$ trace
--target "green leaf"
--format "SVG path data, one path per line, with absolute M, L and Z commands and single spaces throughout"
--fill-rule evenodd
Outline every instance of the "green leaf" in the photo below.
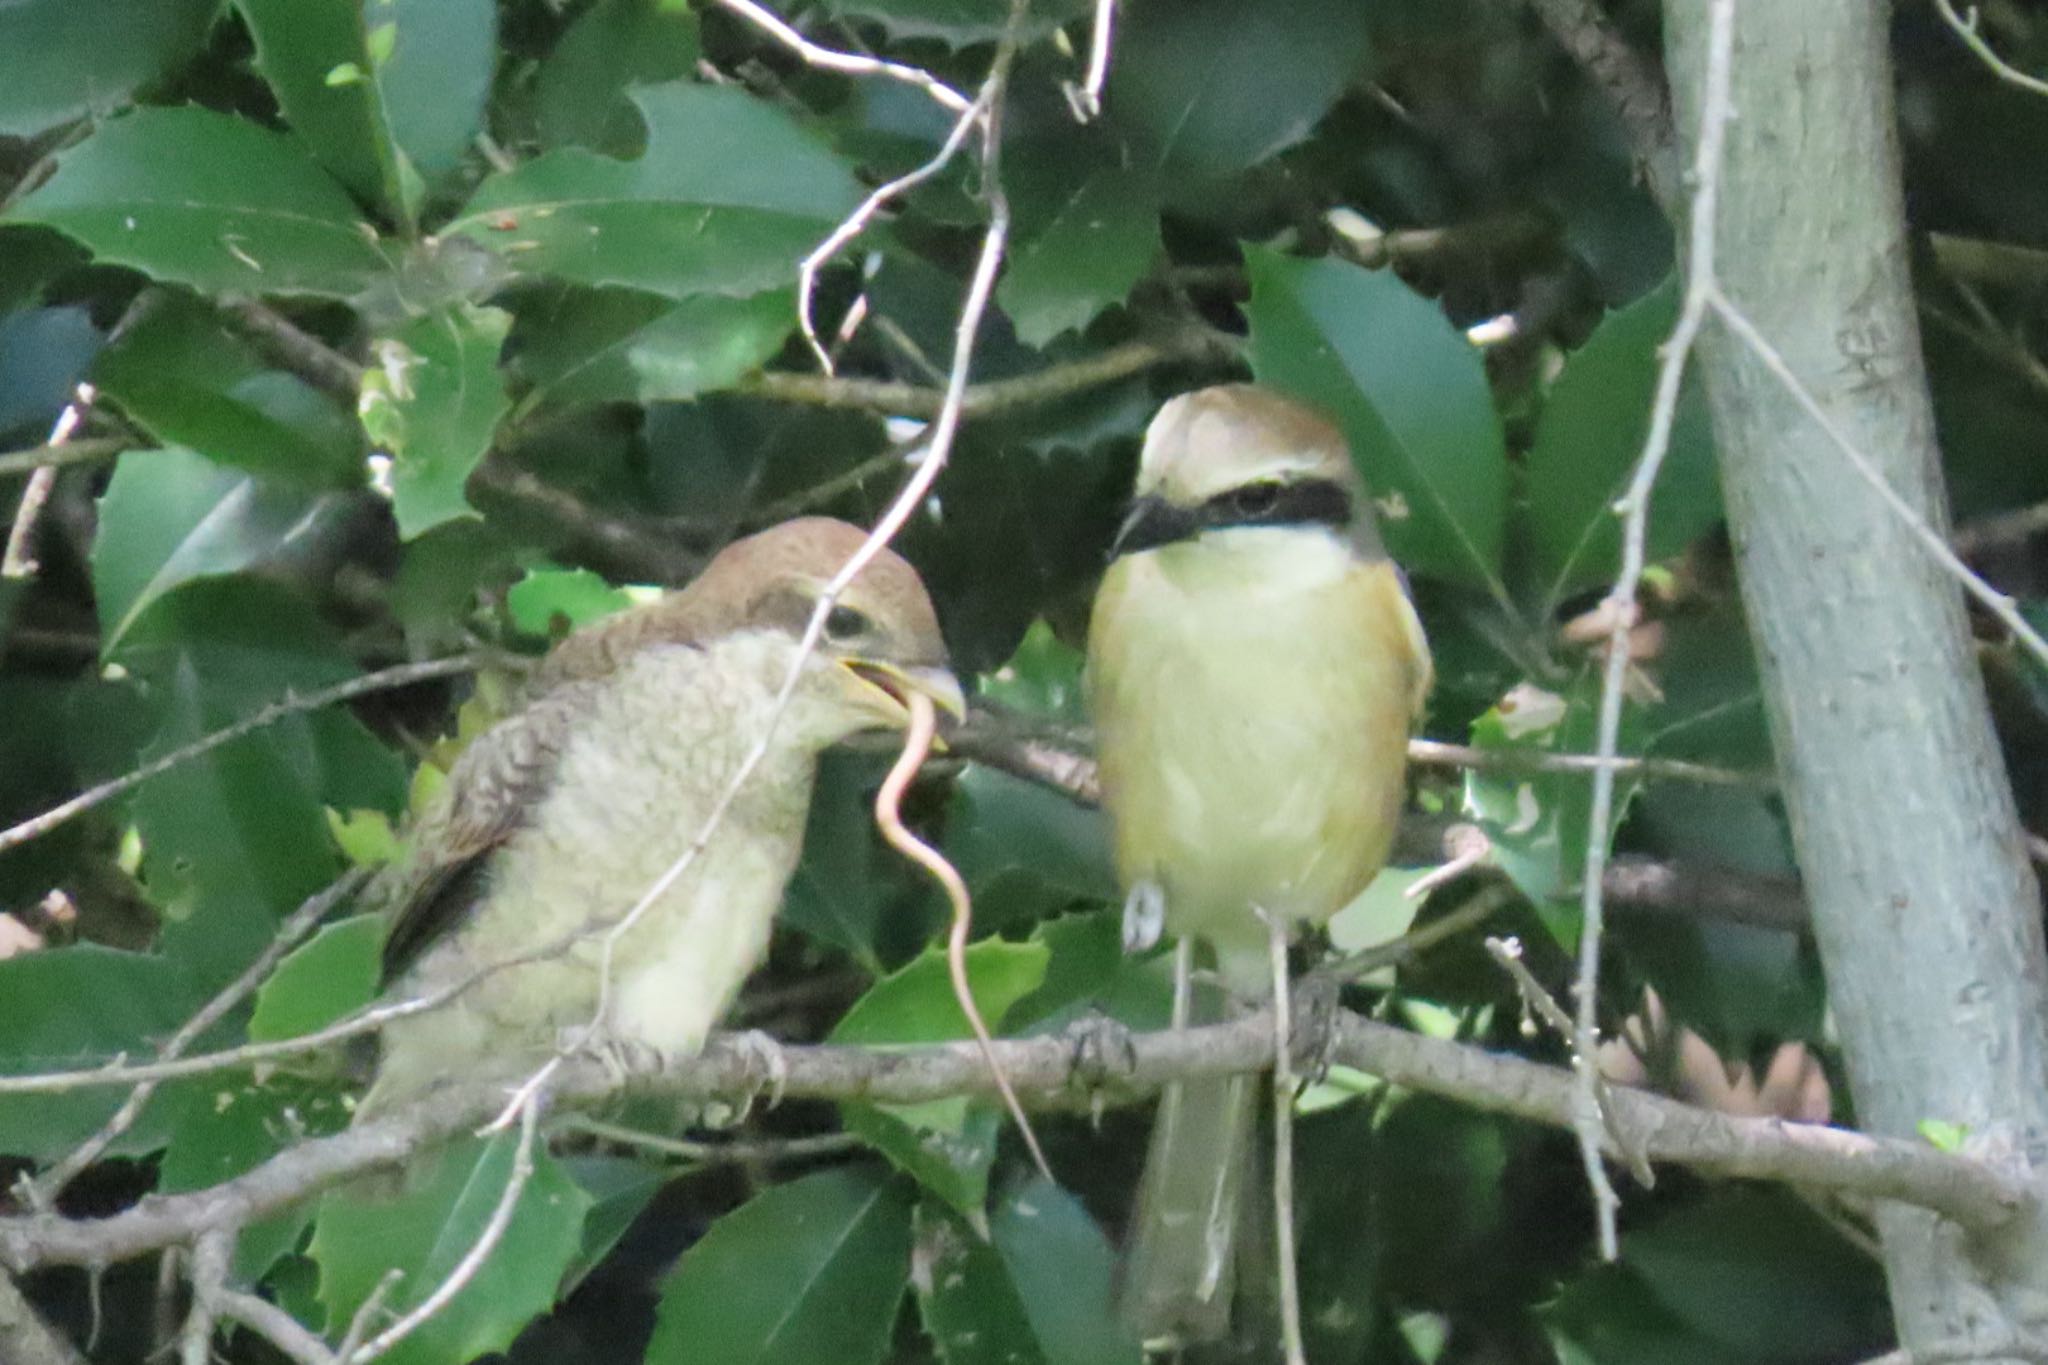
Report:
M 1577 1278 L 1540 1312 L 1561 1365 L 1632 1365 L 1651 1360 L 1660 1365 L 1750 1365 L 1753 1357 L 1730 1350 L 1690 1332 L 1656 1298 L 1639 1277 L 1621 1265 L 1602 1265 Z
M 307 1138 L 331 1135 L 347 1127 L 352 1113 L 335 1089 L 281 1074 L 260 1085 L 251 1083 L 245 1073 L 228 1072 L 196 1078 L 182 1087 L 176 1122 L 159 1166 L 158 1189 L 165 1194 L 206 1189 L 246 1173 L 271 1157 Z M 260 1280 L 281 1257 L 294 1250 L 311 1220 L 313 1209 L 303 1206 L 243 1228 L 236 1242 L 235 1264 L 238 1275 Z
M 944 952 L 933 947 L 908 964 L 872 986 L 845 1014 L 829 1036 L 831 1042 L 867 1046 L 932 1043 L 971 1036 L 969 1024 L 953 993 Z M 1010 1007 L 1042 983 L 1049 952 L 1045 945 L 989 939 L 970 945 L 966 951 L 966 967 L 973 998 L 991 1032 L 997 1032 Z
M 378 89 L 366 72 L 370 65 L 360 0 L 330 0 L 310 4 L 303 0 L 234 0 L 235 7 L 255 42 L 255 66 L 272 89 L 292 134 L 329 173 L 359 197 L 399 220 L 406 216 L 398 162 Z
M 629 151 L 643 131 L 627 94 L 631 87 L 674 80 L 691 74 L 699 53 L 696 17 L 685 9 L 656 0 L 600 0 L 574 21 L 537 70 L 536 119 L 542 138 L 551 145 L 575 144 L 606 152 Z
M 1337 260 L 1298 260 L 1249 246 L 1245 251 L 1254 293 L 1249 307 L 1251 362 L 1258 379 L 1323 406 L 1343 427 L 1371 492 L 1380 505 L 1380 528 L 1395 558 L 1416 572 L 1485 587 L 1505 601 L 1500 579 L 1508 473 L 1503 434 L 1479 355 L 1432 302 L 1417 295 L 1390 272 L 1374 272 Z
M 923 1321 L 944 1365 L 1138 1365 L 1142 1353 L 1114 1308 L 1112 1293 L 1116 1255 L 1077 1200 L 1056 1186 L 1036 1178 L 998 1203 L 985 1241 L 959 1217 L 927 1202 L 918 1208 L 919 1263 L 931 1266 L 916 1282 Z
M 339 867 L 327 824 L 326 807 L 396 810 L 404 793 L 404 766 L 344 710 L 287 717 L 152 778 L 133 799 L 132 815 L 143 842 L 142 880 L 169 919 L 161 946 L 202 984 L 224 982 L 269 942 L 277 919 L 331 881 Z M 312 690 L 355 675 L 355 666 L 303 599 L 277 585 L 237 576 L 193 582 L 162 598 L 127 635 L 116 658 L 137 679 L 161 721 L 142 757 L 152 758 L 243 718 L 290 692 Z
M 1165 171 L 1168 185 L 1179 179 L 1213 180 L 1249 168 L 1304 139 L 1341 95 L 1366 54 L 1369 8 L 1346 0 L 1177 0 L 1170 4 L 1133 5 L 1121 18 L 1107 95 L 1108 106 L 1151 166 Z
M 1082 651 L 1062 642 L 1043 618 L 1033 622 L 1009 660 L 996 670 L 979 678 L 976 695 L 991 702 L 1060 721 L 1081 723 L 1086 717 Z
M 189 447 L 215 462 L 312 486 L 329 486 L 361 478 L 362 436 L 353 414 L 294 375 L 266 367 L 254 350 L 207 308 L 182 293 L 164 291 L 143 316 L 100 354 L 93 371 L 102 395 L 160 443 Z
M 692 1365 L 710 1360 L 729 1365 L 877 1365 L 883 1358 L 910 1270 L 912 1204 L 908 1184 L 871 1168 L 844 1168 L 816 1174 L 767 1190 L 718 1222 L 684 1257 L 664 1283 L 645 1365 Z
M 362 914 L 325 926 L 286 956 L 259 990 L 247 1033 L 252 1041 L 288 1039 L 315 1032 L 376 998 L 380 984 L 382 947 L 386 926 L 381 915 Z
M 1050 954 L 1043 985 L 1012 1008 L 1006 1019 L 1010 1033 L 1043 1033 L 1061 1027 L 1085 1013 L 1104 1015 L 1136 1030 L 1166 1028 L 1171 1016 L 1171 957 L 1133 958 L 1124 953 L 1121 932 L 1121 906 L 1082 913 L 1070 913 L 1036 925 L 1032 941 L 1045 944 Z
M 970 766 L 955 783 L 953 805 L 946 824 L 944 849 L 976 895 L 978 923 L 1006 927 L 1019 919 L 1040 919 L 1069 908 L 1076 901 L 1118 899 L 1119 892 L 1113 869 L 1107 823 L 1100 812 L 1086 809 L 1042 786 L 978 764 Z
M 1526 514 L 1533 568 L 1543 589 L 1542 615 L 1547 618 L 1563 598 L 1580 589 L 1611 582 L 1619 567 L 1621 521 L 1613 510 L 1643 452 L 1660 362 L 1658 350 L 1676 320 L 1677 285 L 1667 286 L 1608 316 L 1566 363 L 1545 404 L 1525 466 Z M 1721 519 L 1721 507 L 1708 414 L 1698 385 L 1682 387 L 1670 444 L 1651 499 L 1648 548 L 1652 562 L 1673 555 Z
M 103 114 L 123 104 L 138 87 L 152 83 L 179 67 L 200 49 L 217 10 L 219 0 L 165 0 L 139 5 L 132 0 L 17 0 L 0 7 L 0 52 L 33 57 L 9 63 L 7 80 L 0 84 L 0 136 L 28 138 L 85 113 Z
M 913 1280 L 924 1329 L 942 1365 L 1047 1365 L 1004 1259 L 982 1233 L 969 1225 L 961 1215 L 928 1200 L 918 1204 L 915 1222 L 916 1262 L 924 1271 Z
M 997 1204 L 991 1222 L 992 1241 L 1006 1263 L 1047 1360 L 1065 1365 L 1102 1365 L 1138 1359 L 1135 1345 L 1115 1312 L 1111 1296 L 1117 1257 L 1099 1228 L 1073 1195 L 1037 1176 Z
M 327 1308 L 330 1331 L 344 1326 L 390 1268 L 405 1271 L 389 1305 L 396 1314 L 406 1312 L 439 1287 L 478 1239 L 506 1189 L 520 1135 L 508 1131 L 486 1141 L 460 1139 L 431 1158 L 431 1170 L 395 1202 L 371 1201 L 345 1191 L 328 1195 L 320 1206 L 310 1253 L 320 1268 L 320 1298 Z M 533 1153 L 533 1174 L 520 1194 L 510 1224 L 473 1279 L 446 1306 L 383 1358 L 395 1365 L 444 1365 L 505 1348 L 527 1322 L 553 1305 L 561 1277 L 577 1253 L 590 1197 L 567 1176 L 541 1143 Z
M 880 975 L 884 968 L 883 940 L 891 923 L 904 922 L 921 926 L 914 897 L 927 893 L 905 861 L 882 845 L 869 806 L 879 780 L 881 766 L 872 756 L 843 751 L 827 753 L 821 762 L 807 821 L 803 854 L 785 892 L 781 921 L 805 934 L 843 950 L 865 969 Z
M 557 636 L 632 606 L 634 597 L 587 569 L 568 570 L 541 568 L 527 570 L 521 580 L 507 591 L 507 607 L 515 625 L 527 633 L 545 636 Z
M 708 294 L 674 303 L 659 296 L 620 290 L 579 292 L 521 339 L 519 367 L 536 385 L 523 404 L 571 404 L 624 400 L 643 403 L 690 400 L 705 392 L 729 387 L 773 358 L 796 325 L 794 295 L 779 289 L 739 299 Z
M 1040 348 L 1066 332 L 1084 327 L 1105 309 L 1121 302 L 1148 270 L 1161 248 L 1157 201 L 1149 180 L 1120 171 L 1100 171 L 1081 184 L 1045 227 L 1015 251 L 998 290 L 998 300 L 1024 344 Z
M 1927 1142 L 1938 1150 L 1953 1155 L 1960 1154 L 1969 1136 L 1969 1126 L 1948 1121 L 1928 1118 L 1920 1120 L 1915 1129 Z
M 374 45 L 387 32 L 389 45 L 381 52 L 373 45 L 368 55 L 390 133 L 404 160 L 401 164 L 413 169 L 431 185 L 459 167 L 479 130 L 497 59 L 495 0 L 376 0 L 369 10 L 377 17 L 368 37 Z
M 382 365 L 365 373 L 362 407 L 366 429 L 393 455 L 392 499 L 401 536 L 408 540 L 447 521 L 477 516 L 464 497 L 465 481 L 487 452 L 509 403 L 498 359 L 510 321 L 509 314 L 495 308 L 465 307 L 421 318 L 377 345 Z
M 92 559 L 95 596 L 102 625 L 102 653 L 111 656 L 146 610 L 163 595 L 194 579 L 233 573 L 278 554 L 311 531 L 327 501 L 300 488 L 266 481 L 242 471 L 218 466 L 191 450 L 169 447 L 160 450 L 131 452 L 121 457 L 101 503 Z
M 285 136 L 204 108 L 144 108 L 110 121 L 84 142 L 59 156 L 56 174 L 14 209 L 14 219 L 51 226 L 82 242 L 103 262 L 134 267 L 153 277 L 208 292 L 343 297 L 357 293 L 388 273 L 374 235 L 342 188 Z
M 446 523 L 406 544 L 391 590 L 390 609 L 403 626 L 414 651 L 420 657 L 462 647 L 472 608 L 480 589 L 494 590 L 515 572 L 515 550 L 504 535 L 483 521 L 461 520 Z
M 748 296 L 792 281 L 798 261 L 831 226 L 857 205 L 862 193 L 850 171 L 825 145 L 778 108 L 737 89 L 676 83 L 633 91 L 648 128 L 648 148 L 637 161 L 621 162 L 575 147 L 558 150 L 485 180 L 463 212 L 444 229 L 504 254 L 507 265 L 528 276 L 553 276 L 587 285 L 632 287 L 679 299 L 704 292 Z
M 1394 1101 L 1379 1126 L 1372 1156 L 1379 1171 L 1402 1173 L 1379 1180 L 1378 1199 L 1372 1212 L 1389 1252 L 1382 1270 L 1395 1301 L 1423 1299 L 1456 1292 L 1461 1280 L 1471 1280 L 1470 1260 L 1502 1245 L 1511 1230 L 1508 1185 L 1511 1154 L 1509 1122 L 1495 1115 L 1476 1113 L 1453 1102 L 1431 1095 L 1404 1094 Z
M 0 960 L 0 1074 L 21 1074 L 95 1067 L 120 1055 L 146 1052 L 180 1025 L 201 1000 L 177 965 L 160 956 L 126 953 L 89 944 L 20 954 Z M 54 1160 L 93 1132 L 125 1098 L 124 1090 L 95 1088 L 55 1094 L 0 1096 L 0 1152 L 40 1161 Z M 176 1106 L 162 1091 L 136 1128 L 113 1149 L 117 1155 L 137 1154 L 161 1145 L 167 1133 L 165 1114 Z
M 1117 1256 L 1075 1196 L 1036 1178 L 996 1204 L 985 1239 L 958 1217 L 929 1202 L 918 1206 L 918 1262 L 931 1268 L 915 1282 L 925 1328 L 945 1365 L 1139 1365 L 1139 1346 L 1116 1313 L 1110 1292 Z
M 1538 907 L 1577 895 L 1590 831 L 1591 780 L 1585 773 L 1474 771 L 1465 776 L 1465 806 L 1491 839 L 1498 864 Z M 1527 685 L 1517 687 L 1471 725 L 1473 746 L 1494 753 L 1588 753 L 1594 749 L 1600 679 L 1597 670 L 1588 668 L 1561 695 Z M 1642 717 L 1635 707 L 1624 708 L 1621 752 L 1634 752 L 1639 741 Z M 1617 828 L 1641 783 L 1620 777 L 1615 784 L 1614 822 Z M 1575 928 L 1559 937 L 1568 946 L 1575 938 Z
M 1729 1185 L 1646 1226 L 1633 1229 L 1623 1238 L 1621 1264 L 1639 1274 L 1659 1302 L 1690 1332 L 1734 1352 L 1737 1358 L 1760 1362 L 1859 1358 L 1882 1345 L 1890 1325 L 1881 1272 L 1873 1261 L 1789 1191 Z M 1795 1335 L 1784 1330 L 1791 1323 L 1799 1325 Z
M 992 1107 L 960 1097 L 912 1105 L 875 1106 L 855 1104 L 842 1105 L 845 1125 L 907 1173 L 971 1217 L 978 1217 L 984 1199 L 1000 1121 Z M 954 995 L 943 951 L 931 948 L 903 968 L 873 985 L 848 1011 L 829 1037 L 832 1042 L 873 1046 L 943 1041 L 971 1036 L 971 1029 Z M 1041 943 L 1015 944 L 992 938 L 970 946 L 966 954 L 969 985 L 979 1012 L 993 1035 L 1012 1006 L 1042 984 L 1050 951 Z
M 1432 869 L 1389 868 L 1380 873 L 1364 890 L 1327 922 L 1327 930 L 1332 946 L 1349 954 L 1393 941 L 1407 932 L 1426 898 L 1408 896 L 1408 889 Z
M 564 1274 L 564 1297 L 609 1255 L 672 1174 L 668 1169 L 634 1158 L 586 1155 L 564 1158 L 563 1167 L 591 1201 L 584 1222 L 581 1245 Z

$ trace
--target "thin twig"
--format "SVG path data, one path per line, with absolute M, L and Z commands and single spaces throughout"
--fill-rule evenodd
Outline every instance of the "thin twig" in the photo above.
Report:
M 115 437 L 94 437 L 57 444 L 48 444 L 23 450 L 0 453 L 0 480 L 31 473 L 45 467 L 57 467 L 105 461 L 136 447 L 133 442 Z
M 1680 315 L 1664 350 L 1644 451 L 1618 508 L 1624 518 L 1621 568 L 1606 603 L 1611 621 L 1597 723 L 1595 754 L 1602 766 L 1594 771 L 1582 889 L 1582 912 L 1572 1048 L 1577 1083 L 1574 1127 L 1595 1201 L 1601 1254 L 1609 1262 L 1618 1256 L 1616 1217 L 1619 1202 L 1600 1155 L 1601 1126 L 1598 1067 L 1598 989 L 1603 931 L 1603 893 L 1615 804 L 1615 772 L 1609 765 L 1616 755 L 1629 659 L 1628 636 L 1637 619 L 1637 595 L 1646 565 L 1651 493 L 1669 447 L 1685 367 L 1717 293 L 1714 257 L 1721 162 L 1730 105 L 1735 0 L 1712 0 L 1700 128 L 1692 171 L 1693 193 L 1686 265 L 1687 283 Z
M 833 1132 L 803 1137 L 709 1142 L 660 1135 L 577 1114 L 569 1116 L 560 1126 L 606 1142 L 635 1147 L 701 1165 L 803 1160 L 857 1149 L 865 1142 L 860 1136 L 847 1132 Z
M 211 1348 L 219 1305 L 234 1247 L 234 1232 L 230 1229 L 211 1227 L 197 1238 L 190 1256 L 191 1301 L 180 1337 L 179 1365 L 210 1365 Z
M 1112 47 L 1117 0 L 1095 0 L 1088 59 L 1083 82 L 1079 88 L 1066 87 L 1069 104 L 1078 120 L 1085 123 L 1101 115 Z
M 106 782 L 95 785 L 60 804 L 0 832 L 0 853 L 48 833 L 81 813 L 129 791 L 168 770 L 283 719 L 370 694 L 475 671 L 487 661 L 483 655 L 471 654 L 392 667 L 359 676 L 334 686 L 272 702 L 251 715 Z
M 1543 752 L 1539 750 L 1510 748 L 1491 749 L 1415 737 L 1408 742 L 1409 762 L 1424 766 L 1449 767 L 1467 771 L 1596 774 L 1604 770 L 1613 775 L 1645 781 L 1679 781 L 1703 785 L 1766 789 L 1776 786 L 1776 778 L 1766 771 L 1731 769 L 1691 761 L 1641 756 Z
M 1955 528 L 1950 537 L 1951 544 L 1958 555 L 1976 555 L 1986 551 L 2019 544 L 2048 531 L 2048 500 L 1973 519 Z
M 2022 72 L 2005 61 L 1991 48 L 1978 30 L 1979 14 L 1975 5 L 1970 6 L 1966 16 L 1958 13 L 1952 0 L 1935 0 L 1936 6 L 1945 21 L 1967 47 L 2002 81 L 2034 94 L 2048 96 L 2048 82 Z
M 1541 1020 L 1568 1042 L 1573 1038 L 1575 1030 L 1573 1017 L 1565 1011 L 1552 994 L 1537 981 L 1522 960 L 1522 950 L 1518 940 L 1489 937 L 1483 941 L 1483 946 L 1514 983 L 1527 1011 Z
M 0 560 L 0 579 L 19 579 L 31 577 L 38 567 L 31 554 L 35 526 L 56 482 L 59 467 L 54 463 L 46 463 L 35 469 L 22 493 Z M 94 385 L 82 382 L 75 386 L 73 399 L 62 409 L 46 442 L 46 446 L 60 448 L 67 445 L 92 408 L 96 395 Z
M 1511 979 L 1524 1003 L 1525 1012 L 1547 1024 L 1574 1047 L 1577 1034 L 1574 1020 L 1532 974 L 1522 960 L 1522 946 L 1517 938 L 1487 937 L 1482 943 L 1489 954 Z M 1645 1155 L 1623 1142 L 1623 1134 L 1612 1118 L 1611 1089 L 1603 1076 L 1596 1083 L 1596 1100 L 1606 1146 L 1619 1149 L 1639 1182 L 1647 1188 L 1653 1184 L 1654 1176 Z M 1574 1082 L 1584 1069 L 1580 1058 L 1573 1056 Z M 1576 1132 L 1578 1104 L 1575 1097 L 1573 1126 Z M 1598 1057 L 1591 1059 L 1597 1072 Z
M 1285 1365 L 1307 1365 L 1302 1329 L 1294 1209 L 1293 1115 L 1297 1085 L 1292 1064 L 1293 1033 L 1291 991 L 1288 968 L 1288 936 L 1285 918 L 1255 906 L 1254 911 L 1268 930 L 1270 967 L 1273 990 L 1272 1023 L 1273 1056 L 1272 1117 L 1274 1143 L 1273 1164 L 1273 1193 L 1278 1291 Z
M 405 1277 L 404 1269 L 397 1267 L 388 1268 L 351 1317 L 349 1325 L 334 1354 L 340 1360 L 347 1360 L 369 1336 L 384 1312 L 385 1305 Z
M 284 1309 L 247 1291 L 225 1290 L 217 1297 L 217 1308 L 222 1318 L 237 1322 L 261 1336 L 296 1365 L 337 1365 L 342 1358 Z
M 192 1043 L 263 984 L 277 964 L 338 905 L 353 895 L 368 877 L 368 868 L 354 868 L 308 899 L 280 924 L 270 943 L 241 974 L 184 1023 L 158 1050 L 157 1061 L 169 1061 L 181 1056 Z M 100 1129 L 28 1186 L 28 1203 L 37 1208 L 49 1207 L 76 1176 L 100 1158 L 112 1143 L 129 1130 L 155 1092 L 157 1082 L 141 1082 Z
M 826 377 L 834 375 L 833 356 L 817 337 L 814 312 L 817 275 L 845 247 L 867 230 L 883 209 L 941 172 L 952 161 L 987 114 L 983 100 L 991 95 L 993 87 L 985 86 L 974 104 L 955 121 L 937 152 L 920 166 L 875 188 L 863 201 L 800 261 L 798 273 L 798 313 L 801 333 Z
M 386 1353 L 436 1315 L 474 1279 L 505 1236 L 516 1213 L 520 1199 L 534 1172 L 534 1151 L 544 1095 L 538 1090 L 526 1097 L 520 1112 L 520 1131 L 508 1177 L 500 1198 L 476 1239 L 435 1290 L 390 1327 L 351 1353 L 343 1365 L 365 1365 Z
M 238 323 L 248 337 L 276 364 L 353 408 L 358 400 L 365 367 L 301 328 L 273 308 L 257 300 L 238 300 L 225 303 L 222 310 Z
M 732 11 L 796 52 L 807 65 L 848 75 L 885 77 L 920 89 L 938 104 L 956 115 L 965 113 L 971 104 L 967 97 L 922 68 L 822 47 L 805 37 L 777 15 L 752 0 L 716 0 L 723 7 Z
M 1314 975 L 1341 981 L 1356 980 L 1385 967 L 1402 965 L 1433 946 L 1482 923 L 1515 900 L 1520 893 L 1505 879 L 1487 885 L 1453 910 L 1390 941 L 1367 948 L 1319 967 Z

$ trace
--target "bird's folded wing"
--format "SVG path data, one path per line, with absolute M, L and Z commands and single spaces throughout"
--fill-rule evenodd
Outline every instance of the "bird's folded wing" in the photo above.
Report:
M 522 827 L 550 787 L 571 728 L 579 687 L 572 684 L 554 689 L 489 730 L 465 748 L 449 774 L 447 784 L 414 829 L 405 855 L 389 869 L 372 893 L 385 907 L 390 920 L 382 954 L 383 979 L 388 984 L 415 962 L 428 947 L 464 919 L 479 897 L 488 856 Z

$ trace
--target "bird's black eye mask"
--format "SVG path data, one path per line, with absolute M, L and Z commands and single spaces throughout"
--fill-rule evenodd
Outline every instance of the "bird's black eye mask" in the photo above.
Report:
M 1354 511 L 1352 491 L 1333 479 L 1309 479 L 1292 482 L 1261 481 L 1226 490 L 1191 509 L 1174 505 L 1152 495 L 1135 500 L 1112 547 L 1112 558 L 1194 538 L 1205 530 L 1239 527 L 1323 526 L 1342 530 L 1350 525 Z

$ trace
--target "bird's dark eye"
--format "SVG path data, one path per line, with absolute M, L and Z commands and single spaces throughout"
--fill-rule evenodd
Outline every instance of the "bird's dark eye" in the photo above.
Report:
M 1240 487 L 1230 494 L 1231 507 L 1239 515 L 1257 517 L 1271 512 L 1278 503 L 1281 492 L 1281 484 L 1274 482 L 1259 482 Z
M 829 639 L 846 640 L 866 634 L 872 629 L 872 622 L 866 614 L 854 608 L 840 605 L 832 607 L 826 618 L 825 633 Z

